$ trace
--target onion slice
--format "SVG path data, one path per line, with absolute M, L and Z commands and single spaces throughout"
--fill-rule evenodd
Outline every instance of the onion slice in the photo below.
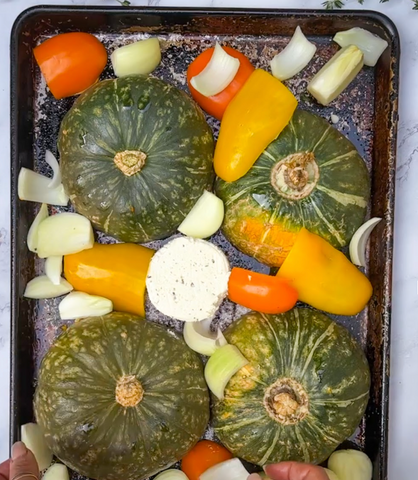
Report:
M 59 305 L 59 310 L 61 319 L 64 320 L 87 317 L 94 316 L 100 316 L 105 315 L 113 310 L 113 305 L 112 301 L 104 297 L 92 295 L 82 292 L 72 292 L 63 299 Z
M 186 343 L 191 349 L 203 355 L 210 356 L 214 354 L 217 349 L 227 344 L 226 339 L 219 328 L 216 334 L 210 330 L 211 319 L 207 319 L 199 322 L 189 322 L 185 323 L 183 331 L 183 336 Z
M 38 230 L 38 245 L 37 252 L 40 258 L 46 258 L 52 256 L 56 256 L 77 253 L 86 249 L 92 248 L 94 243 L 94 236 L 92 227 L 88 219 L 81 215 L 74 213 L 65 212 L 55 215 L 49 217 L 40 223 Z
M 133 74 L 149 74 L 158 66 L 161 60 L 161 52 L 158 38 L 154 37 L 123 46 L 114 50 L 110 57 L 115 74 L 118 77 L 122 77 Z
M 28 234 L 27 239 L 27 243 L 28 249 L 32 252 L 36 253 L 38 244 L 38 230 L 40 223 L 48 217 L 48 209 L 47 204 L 43 203 L 30 228 Z
M 33 423 L 29 423 L 21 426 L 21 440 L 29 450 L 33 453 L 38 464 L 39 470 L 41 471 L 49 467 L 52 463 L 53 455 L 46 443 L 42 430 L 39 425 Z
M 248 364 L 248 360 L 242 355 L 238 348 L 233 345 L 228 344 L 217 349 L 207 362 L 204 373 L 207 384 L 209 388 L 216 397 L 221 400 L 224 398 L 224 390 L 230 379 L 243 367 Z
M 292 38 L 285 48 L 280 52 L 271 60 L 270 65 L 273 75 L 280 80 L 286 80 L 294 76 L 304 69 L 312 59 L 315 54 L 317 47 L 306 38 L 299 26 L 298 25 L 292 37 Z
M 242 463 L 238 458 L 234 458 L 213 466 L 200 475 L 199 480 L 248 480 L 249 472 L 245 468 Z
M 374 67 L 382 54 L 388 46 L 388 42 L 376 35 L 362 28 L 357 27 L 344 31 L 338 32 L 333 39 L 336 43 L 342 47 L 345 47 L 349 45 L 355 45 L 364 53 L 364 64 L 368 66 Z
M 18 196 L 20 200 L 30 201 L 44 203 L 52 205 L 65 206 L 68 204 L 69 197 L 65 194 L 63 185 L 59 184 L 56 188 L 50 188 L 50 184 L 54 181 L 49 178 L 39 174 L 29 169 L 22 167 L 19 173 L 18 180 Z
M 350 258 L 352 262 L 356 265 L 364 267 L 366 266 L 366 245 L 371 233 L 375 227 L 382 219 L 377 217 L 374 217 L 363 224 L 354 234 L 350 242 L 349 249 Z
M 197 201 L 189 213 L 177 229 L 185 235 L 197 238 L 207 238 L 214 234 L 221 227 L 224 217 L 224 204 L 222 200 L 212 193 L 205 190 L 201 197 Z
M 338 51 L 322 68 L 312 79 L 308 86 L 308 90 L 315 99 L 325 107 L 336 98 L 354 79 L 363 67 L 363 53 L 354 45 L 350 45 Z
M 191 78 L 190 83 L 198 92 L 207 97 L 214 96 L 221 92 L 230 84 L 237 74 L 240 64 L 239 59 L 235 58 L 230 55 L 221 47 L 219 43 L 216 43 L 211 59 L 203 70 L 197 75 Z
M 51 168 L 53 171 L 53 176 L 48 186 L 51 189 L 58 188 L 61 183 L 61 175 L 60 168 L 55 156 L 48 150 L 47 149 L 45 156 L 45 160 Z
M 46 258 L 45 265 L 45 273 L 46 275 L 54 285 L 59 285 L 61 281 L 62 268 L 63 256 L 51 256 Z
M 333 453 L 328 460 L 328 468 L 333 472 L 334 472 L 339 480 L 372 480 L 373 468 L 372 463 L 368 456 L 362 452 L 350 449 L 348 450 L 339 450 Z
M 74 289 L 65 279 L 61 278 L 59 285 L 54 285 L 51 281 L 46 275 L 42 275 L 34 278 L 28 282 L 23 296 L 27 298 L 36 299 L 42 299 L 53 298 L 61 296 L 70 292 Z
M 155 477 L 154 476 L 154 480 L 189 480 L 185 473 L 180 470 L 172 469 L 170 469 L 163 472 L 162 472 Z
M 69 475 L 67 467 L 62 464 L 56 463 L 52 465 L 48 468 L 48 469 L 44 474 L 42 478 L 42 480 L 69 480 Z

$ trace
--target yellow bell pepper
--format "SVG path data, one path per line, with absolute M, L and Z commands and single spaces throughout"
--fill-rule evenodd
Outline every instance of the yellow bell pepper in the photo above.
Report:
M 217 175 L 225 181 L 230 182 L 237 180 L 246 174 L 264 150 L 281 132 L 289 122 L 297 106 L 297 100 L 287 87 L 270 74 L 258 68 L 250 76 L 244 85 L 231 101 L 227 107 L 222 120 L 219 136 L 215 151 L 214 162 L 214 168 Z
M 303 227 L 297 237 L 295 243 L 276 276 L 286 279 L 298 292 L 300 300 L 316 308 L 333 314 L 344 315 L 354 315 L 360 312 L 366 305 L 370 299 L 373 290 L 370 281 L 358 268 L 351 263 L 343 253 L 336 249 L 320 236 L 313 234 Z
M 145 316 L 144 302 L 146 277 L 151 259 L 155 252 L 145 247 L 130 243 L 114 244 L 108 245 L 95 243 L 93 248 L 69 255 L 64 256 L 64 271 L 66 279 L 77 290 L 90 294 L 102 296 L 111 300 L 115 310 Z

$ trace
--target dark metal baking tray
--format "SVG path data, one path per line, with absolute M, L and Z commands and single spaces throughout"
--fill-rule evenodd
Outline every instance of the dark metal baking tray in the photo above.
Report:
M 399 66 L 400 50 L 398 33 L 393 23 L 381 13 L 363 11 L 337 11 L 208 9 L 65 7 L 46 7 L 38 6 L 25 11 L 16 19 L 11 38 L 11 229 L 12 239 L 11 262 L 12 267 L 11 322 L 12 331 L 11 368 L 11 443 L 19 438 L 19 426 L 33 419 L 32 400 L 40 360 L 53 340 L 69 324 L 58 319 L 57 300 L 35 301 L 22 298 L 26 282 L 42 271 L 42 265 L 26 247 L 27 232 L 39 206 L 32 203 L 19 201 L 17 195 L 17 177 L 21 166 L 49 172 L 43 160 L 46 148 L 56 153 L 56 142 L 60 120 L 73 102 L 72 98 L 56 102 L 47 90 L 33 59 L 32 48 L 41 41 L 55 34 L 73 31 L 85 31 L 96 34 L 109 50 L 147 34 L 157 35 L 161 41 L 164 59 L 155 74 L 185 90 L 185 71 L 191 60 L 201 51 L 216 40 L 235 46 L 249 56 L 255 65 L 268 69 L 268 61 L 289 39 L 297 25 L 318 45 L 318 55 L 306 70 L 287 83 L 299 99 L 302 107 L 318 113 L 328 119 L 334 114 L 340 117 L 336 127 L 352 140 L 364 158 L 370 170 L 372 191 L 369 214 L 385 218 L 372 238 L 366 271 L 375 290 L 368 308 L 356 317 L 336 317 L 336 321 L 346 326 L 363 346 L 370 364 L 372 375 L 371 399 L 365 416 L 358 430 L 349 441 L 369 454 L 374 464 L 374 480 L 387 480 L 389 355 L 396 146 Z M 335 32 L 355 26 L 364 27 L 386 39 L 389 45 L 375 69 L 364 68 L 352 85 L 328 108 L 319 107 L 306 93 L 306 82 L 338 48 L 331 40 Z M 213 240 L 222 246 L 233 265 L 244 265 L 264 272 L 266 268 L 235 250 L 219 233 Z M 223 326 L 240 316 L 245 310 L 225 301 L 216 320 Z M 179 323 L 159 314 L 147 303 L 147 312 L 150 319 L 179 330 Z M 210 123 L 217 134 L 218 122 L 210 118 Z M 113 75 L 108 65 L 102 78 Z M 100 240 L 107 243 L 113 240 L 101 235 Z M 206 436 L 214 435 L 209 428 Z

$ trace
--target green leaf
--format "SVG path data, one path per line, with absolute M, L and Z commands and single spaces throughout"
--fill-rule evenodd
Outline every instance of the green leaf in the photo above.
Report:
M 131 2 L 128 0 L 117 0 L 122 6 L 126 6 L 127 7 L 131 5 Z
M 322 3 L 322 4 L 327 10 L 331 10 L 337 8 L 341 9 L 344 5 L 344 2 L 341 0 L 329 0 Z

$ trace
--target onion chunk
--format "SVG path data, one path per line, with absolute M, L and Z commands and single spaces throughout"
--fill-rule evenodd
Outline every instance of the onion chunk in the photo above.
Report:
M 366 266 L 366 246 L 369 238 L 372 232 L 375 227 L 382 219 L 377 217 L 374 217 L 363 224 L 354 234 L 350 242 L 349 249 L 350 258 L 352 262 L 356 265 L 364 267 Z
M 245 468 L 242 463 L 238 458 L 234 458 L 213 466 L 200 475 L 200 480 L 248 480 L 249 472 Z
M 69 480 L 69 475 L 67 467 L 62 464 L 56 463 L 52 465 L 51 465 L 45 473 L 42 478 L 42 480 Z
M 65 194 L 63 185 L 59 184 L 57 188 L 50 188 L 50 185 L 53 180 L 26 168 L 22 167 L 19 174 L 18 181 L 18 196 L 20 200 L 30 201 L 44 203 L 52 205 L 65 206 L 68 204 L 69 197 Z
M 61 319 L 64 320 L 87 317 L 94 316 L 100 316 L 105 315 L 113 310 L 113 305 L 112 301 L 103 297 L 92 295 L 82 292 L 72 292 L 64 298 L 59 305 L 59 310 Z
M 38 464 L 39 470 L 41 471 L 49 467 L 52 463 L 53 455 L 46 443 L 42 430 L 39 425 L 33 423 L 29 423 L 21 426 L 21 440 L 29 450 L 33 453 Z
M 66 212 L 55 215 L 49 217 L 40 223 L 38 230 L 38 245 L 37 252 L 40 258 L 64 255 L 76 253 L 93 247 L 94 241 L 93 229 L 88 219 L 79 214 Z
M 27 243 L 28 249 L 32 252 L 36 253 L 38 246 L 38 230 L 40 223 L 48 217 L 48 209 L 47 204 L 43 203 L 30 228 L 28 234 L 27 239 Z
M 328 461 L 328 468 L 337 475 L 338 480 L 372 480 L 373 469 L 372 464 L 368 456 L 362 452 L 355 450 L 338 450 L 331 455 Z
M 115 74 L 118 77 L 122 77 L 134 74 L 149 74 L 158 66 L 161 60 L 161 52 L 158 38 L 148 38 L 150 39 L 143 40 L 115 49 L 110 57 Z
M 59 285 L 61 280 L 62 268 L 63 256 L 51 256 L 46 259 L 45 264 L 45 273 L 46 275 L 54 285 Z
M 216 44 L 211 59 L 203 70 L 197 75 L 191 78 L 190 83 L 198 92 L 207 97 L 216 95 L 223 91 L 232 81 L 235 77 L 239 69 L 240 65 L 240 60 L 229 55 L 217 42 Z
M 33 278 L 27 285 L 23 296 L 27 298 L 36 299 L 42 299 L 53 298 L 61 296 L 66 294 L 73 290 L 73 287 L 64 279 L 60 277 L 60 283 L 56 285 L 45 275 L 44 275 Z
M 306 38 L 299 26 L 298 26 L 295 31 L 292 38 L 285 48 L 281 52 L 276 55 L 270 63 L 272 74 L 281 81 L 286 80 L 296 75 L 306 67 L 312 59 L 315 54 L 317 47 Z
M 181 470 L 171 469 L 170 469 L 163 472 L 162 472 L 155 477 L 154 480 L 189 480 L 185 473 L 184 474 Z
M 185 323 L 183 331 L 183 336 L 186 343 L 191 349 L 203 355 L 210 356 L 214 354 L 217 349 L 227 344 L 226 339 L 219 328 L 216 334 L 210 330 L 211 319 L 207 319 L 199 322 L 189 322 Z

